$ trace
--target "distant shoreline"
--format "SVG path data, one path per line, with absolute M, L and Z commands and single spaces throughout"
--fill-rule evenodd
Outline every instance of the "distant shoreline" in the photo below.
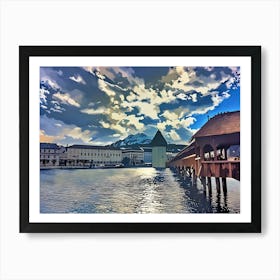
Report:
M 41 166 L 40 169 L 41 170 L 60 169 L 89 169 L 93 170 L 100 169 L 112 169 L 135 168 L 152 167 L 151 163 L 150 165 L 145 165 L 127 166 L 112 166 L 96 167 L 92 168 L 88 166 Z

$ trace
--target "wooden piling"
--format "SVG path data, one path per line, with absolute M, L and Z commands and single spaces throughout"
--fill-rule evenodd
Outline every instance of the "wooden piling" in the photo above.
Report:
M 212 193 L 212 186 L 211 177 L 207 177 L 207 182 L 209 195 L 210 194 Z
M 206 192 L 206 178 L 205 177 L 201 177 L 201 182 L 203 186 L 203 191 Z
M 218 177 L 215 178 L 216 182 L 216 189 L 218 194 L 222 193 L 221 192 L 220 183 L 220 178 Z
M 224 178 L 223 176 L 222 181 L 223 193 L 226 194 L 227 194 L 227 184 L 225 176 Z
M 197 185 L 197 177 L 193 171 L 193 185 Z
M 183 176 L 184 180 L 186 180 L 187 172 L 186 168 L 187 167 L 183 168 Z

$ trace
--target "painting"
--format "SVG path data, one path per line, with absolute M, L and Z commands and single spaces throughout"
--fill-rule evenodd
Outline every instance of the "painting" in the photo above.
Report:
M 260 232 L 260 175 L 260 122 L 251 122 L 260 116 L 260 46 L 209 47 L 111 46 L 95 47 L 21 46 L 20 51 L 21 191 L 21 211 L 20 232 Z

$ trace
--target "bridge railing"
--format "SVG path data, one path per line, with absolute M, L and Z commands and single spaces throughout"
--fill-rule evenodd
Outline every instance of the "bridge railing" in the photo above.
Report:
M 229 161 L 227 160 L 218 160 L 216 161 L 201 161 L 201 170 L 199 176 L 206 177 L 224 177 L 222 178 L 230 177 L 235 179 L 240 180 L 240 160 Z

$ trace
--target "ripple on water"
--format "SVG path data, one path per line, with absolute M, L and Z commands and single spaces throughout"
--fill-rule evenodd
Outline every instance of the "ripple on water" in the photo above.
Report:
M 60 169 L 54 170 L 41 170 L 40 199 L 40 211 L 43 213 L 240 213 L 240 203 L 239 182 L 233 179 L 227 179 L 228 185 L 228 191 L 226 196 L 216 193 L 214 181 L 212 183 L 212 196 L 205 191 L 199 180 L 196 186 L 193 186 L 190 180 L 184 181 L 174 175 L 170 169 L 165 169 L 159 170 L 152 168 L 124 168 L 120 169 L 88 169 L 64 170 Z

